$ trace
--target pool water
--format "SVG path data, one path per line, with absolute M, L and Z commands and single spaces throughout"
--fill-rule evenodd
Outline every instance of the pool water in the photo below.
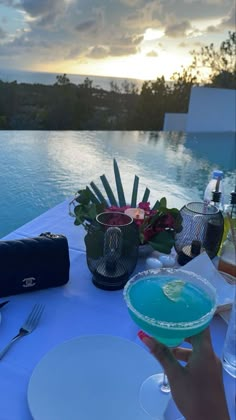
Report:
M 204 190 L 212 171 L 217 168 L 223 170 L 225 175 L 224 182 L 225 198 L 228 202 L 230 192 L 234 188 L 236 176 L 235 163 L 236 149 L 234 133 L 209 133 L 191 134 L 172 132 L 104 131 L 0 131 L 0 195 L 1 199 L 0 214 L 0 238 L 64 200 L 73 196 L 77 190 L 83 188 L 92 181 L 101 186 L 100 176 L 105 173 L 112 186 L 115 185 L 112 159 L 116 158 L 119 166 L 127 202 L 130 201 L 134 175 L 138 175 L 140 179 L 139 188 L 139 196 L 140 202 L 146 186 L 151 190 L 150 198 L 151 204 L 165 195 L 168 206 L 180 208 L 188 202 L 202 200 Z

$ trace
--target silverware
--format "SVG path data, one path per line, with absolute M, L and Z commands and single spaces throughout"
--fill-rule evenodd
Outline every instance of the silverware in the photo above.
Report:
M 10 348 L 12 344 L 20 338 L 31 333 L 36 327 L 37 326 L 44 309 L 44 305 L 40 304 L 35 304 L 32 310 L 26 320 L 22 326 L 19 330 L 18 334 L 14 337 L 11 340 L 8 344 L 0 353 L 0 361 Z
M 5 301 L 1 303 L 0 304 L 0 308 L 1 308 L 7 304 L 8 302 L 9 304 L 9 301 Z

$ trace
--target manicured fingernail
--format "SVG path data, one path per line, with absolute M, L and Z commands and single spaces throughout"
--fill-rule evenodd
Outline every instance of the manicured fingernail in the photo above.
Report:
M 143 340 L 143 338 L 150 338 L 146 333 L 141 330 L 137 333 L 137 334 L 140 339 Z

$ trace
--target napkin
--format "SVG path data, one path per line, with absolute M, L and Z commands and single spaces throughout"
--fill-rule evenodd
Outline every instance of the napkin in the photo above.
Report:
M 235 285 L 228 283 L 225 279 L 219 272 L 216 268 L 211 260 L 205 252 L 203 252 L 198 256 L 191 260 L 189 263 L 185 264 L 184 269 L 195 272 L 205 278 L 216 288 L 217 294 L 217 313 L 219 313 L 231 309 L 234 300 L 235 294 Z

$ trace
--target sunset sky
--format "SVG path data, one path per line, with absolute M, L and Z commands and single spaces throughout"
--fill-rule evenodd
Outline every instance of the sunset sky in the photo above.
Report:
M 230 0 L 0 0 L 0 68 L 19 69 L 50 72 L 134 78 L 145 80 L 154 79 L 158 76 L 164 75 L 167 80 L 176 71 L 180 70 L 182 66 L 186 67 L 192 60 L 190 51 L 199 50 L 201 46 L 208 45 L 212 42 L 218 47 L 222 41 L 228 37 L 229 30 L 235 31 L 235 0 Z

